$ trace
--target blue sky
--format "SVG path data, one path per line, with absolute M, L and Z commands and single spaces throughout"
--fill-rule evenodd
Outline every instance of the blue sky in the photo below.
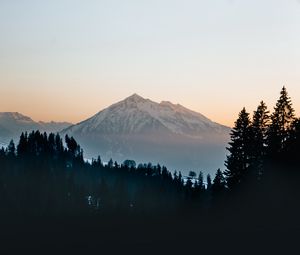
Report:
M 139 1 L 135 0 L 83 1 L 32 1 L 0 0 L 0 93 L 3 97 L 0 101 L 0 111 L 18 111 L 29 115 L 38 120 L 66 120 L 76 122 L 88 117 L 103 108 L 134 93 L 156 101 L 167 100 L 179 103 L 204 114 L 217 121 L 231 126 L 239 111 L 244 105 L 251 113 L 263 98 L 272 109 L 283 85 L 287 86 L 298 114 L 300 109 L 300 2 L 296 0 L 203 0 L 193 1 L 163 0 Z

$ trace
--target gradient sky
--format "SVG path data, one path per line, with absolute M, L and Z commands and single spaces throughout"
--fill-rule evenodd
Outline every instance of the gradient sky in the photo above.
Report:
M 245 105 L 250 113 L 255 109 L 261 99 L 265 99 L 270 109 L 274 106 L 282 86 L 286 85 L 299 116 L 300 110 L 300 0 L 150 0 L 111 0 L 101 1 L 51 0 L 47 1 L 19 0 L 0 0 L 0 111 L 17 111 L 30 116 L 36 120 L 49 120 L 77 122 L 91 116 L 103 108 L 134 93 L 156 101 L 166 100 L 181 104 L 189 108 L 200 112 L 215 121 L 232 126 L 240 109 Z

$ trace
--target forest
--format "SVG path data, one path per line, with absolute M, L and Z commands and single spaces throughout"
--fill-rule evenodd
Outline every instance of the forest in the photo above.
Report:
M 85 250 L 88 242 L 94 247 L 97 243 L 110 247 L 117 243 L 120 247 L 131 244 L 138 246 L 150 245 L 163 247 L 176 250 L 176 239 L 183 243 L 193 243 L 192 247 L 184 245 L 186 249 L 196 246 L 201 250 L 200 245 L 219 242 L 218 248 L 226 250 L 228 242 L 234 242 L 236 247 L 252 241 L 252 248 L 263 244 L 270 249 L 276 245 L 276 240 L 293 242 L 300 233 L 300 205 L 300 119 L 296 117 L 291 100 L 284 86 L 273 111 L 269 111 L 265 103 L 261 101 L 251 117 L 244 107 L 239 114 L 231 133 L 225 171 L 217 170 L 215 176 L 206 176 L 200 171 L 199 175 L 191 171 L 189 176 L 182 176 L 181 172 L 172 172 L 164 166 L 149 163 L 136 165 L 135 161 L 127 160 L 122 163 L 111 160 L 104 164 L 99 157 L 89 162 L 84 159 L 84 152 L 74 138 L 67 135 L 63 138 L 58 134 L 48 134 L 37 131 L 21 134 L 17 145 L 12 140 L 8 147 L 0 149 L 0 199 L 1 239 L 9 241 L 17 240 L 25 245 L 35 238 L 37 244 L 43 245 L 51 240 L 58 245 L 66 247 L 70 246 Z

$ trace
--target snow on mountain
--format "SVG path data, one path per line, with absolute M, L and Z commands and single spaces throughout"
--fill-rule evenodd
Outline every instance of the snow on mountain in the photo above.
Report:
M 12 139 L 17 141 L 21 133 L 26 131 L 29 132 L 33 130 L 39 130 L 42 132 L 58 132 L 66 128 L 71 125 L 71 123 L 63 122 L 36 122 L 29 117 L 16 112 L 0 112 L 0 146 L 5 145 Z
M 83 147 L 88 157 L 96 157 L 99 153 L 106 161 L 111 157 L 116 160 L 121 161 L 128 158 L 134 159 L 140 162 L 159 162 L 166 165 L 180 170 L 184 167 L 190 170 L 197 170 L 205 168 L 213 168 L 222 167 L 225 156 L 225 148 L 228 140 L 230 129 L 227 127 L 214 122 L 201 114 L 190 110 L 180 105 L 165 101 L 158 103 L 143 98 L 136 94 L 135 94 L 101 111 L 92 117 L 84 121 L 65 129 L 61 134 L 68 134 L 74 136 Z
M 213 122 L 201 114 L 190 110 L 180 105 L 165 101 L 158 103 L 143 98 L 136 94 L 135 94 L 103 110 L 91 118 L 76 125 L 70 127 L 67 131 L 81 134 L 95 132 L 109 134 L 123 134 L 142 133 L 145 131 L 164 131 L 187 136 L 202 137 L 204 133 L 217 133 L 221 134 L 228 131 L 228 128 L 222 125 Z

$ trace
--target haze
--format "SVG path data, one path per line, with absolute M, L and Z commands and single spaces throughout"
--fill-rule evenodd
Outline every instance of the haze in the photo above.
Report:
M 75 1 L 58 0 L 46 1 L 29 1 L 1 0 L 0 7 L 0 111 L 18 111 L 30 116 L 37 120 L 48 120 L 77 122 L 89 117 L 105 107 L 134 93 L 156 101 L 167 100 L 178 103 L 203 114 L 215 121 L 232 126 L 238 112 L 244 106 L 251 112 L 255 109 L 261 99 L 265 99 L 270 109 L 274 106 L 282 86 L 286 85 L 298 115 L 300 106 L 300 3 L 296 0 L 216 0 L 196 1 L 161 0 L 143 1 L 139 0 Z

